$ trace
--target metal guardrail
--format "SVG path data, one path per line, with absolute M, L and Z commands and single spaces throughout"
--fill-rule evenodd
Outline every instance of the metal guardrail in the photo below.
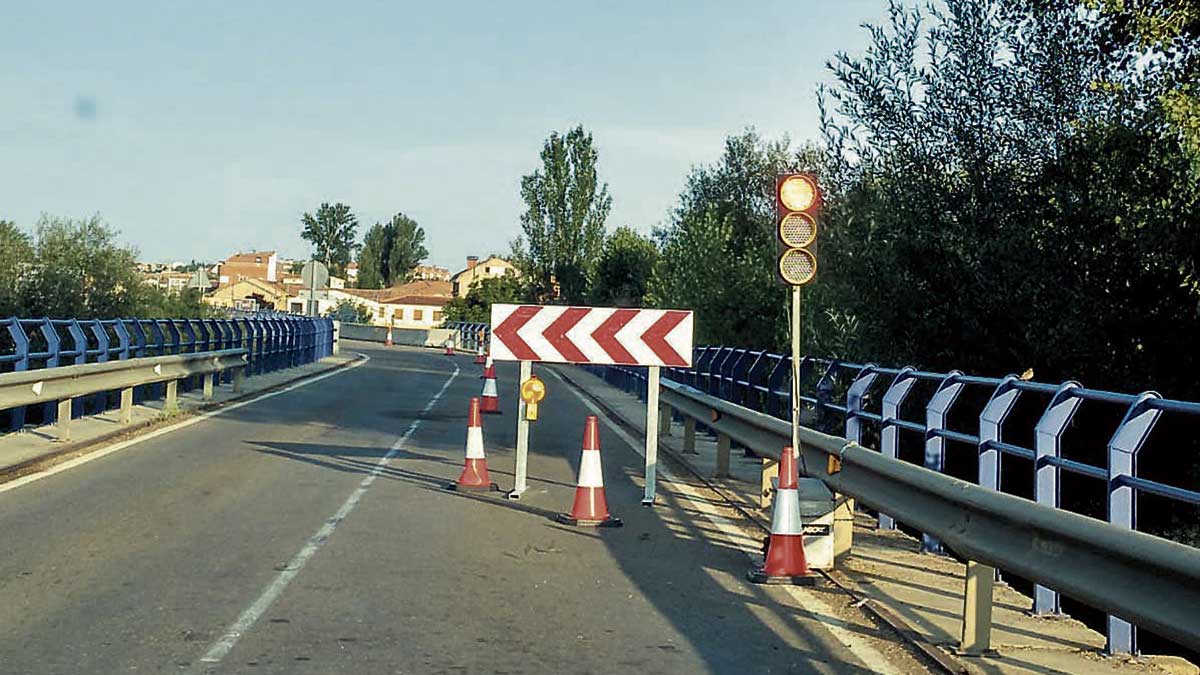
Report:
M 153 357 L 210 353 L 228 350 L 244 350 L 246 359 L 244 373 L 251 376 L 315 361 L 334 353 L 334 323 L 328 319 L 272 314 L 229 319 L 126 319 L 100 320 L 12 318 L 0 319 L 0 378 L 7 378 L 9 374 Z M 110 398 L 102 392 L 95 395 L 75 397 L 71 406 L 47 405 L 37 408 L 0 406 L 0 411 L 9 409 L 8 429 L 15 431 L 25 427 L 29 417 L 40 417 L 41 424 L 57 424 L 63 410 L 72 417 L 81 417 L 89 406 L 94 412 L 109 408 Z M 156 385 L 135 387 L 134 401 L 150 395 L 161 396 L 168 392 Z M 231 381 L 234 373 L 223 370 L 222 381 Z M 186 377 L 183 381 L 185 389 L 191 384 Z
M 1164 399 L 1152 391 L 1135 395 L 1088 389 L 1073 381 L 1058 385 L 1024 381 L 1014 376 L 991 378 L 952 373 L 923 372 L 909 367 L 898 369 L 805 357 L 801 363 L 801 401 L 812 423 L 841 427 L 848 441 L 863 442 L 864 425 L 874 425 L 879 433 L 879 453 L 888 458 L 898 458 L 902 433 L 920 435 L 924 441 L 923 467 L 942 473 L 949 443 L 971 445 L 978 458 L 978 485 L 991 491 L 1001 491 L 1001 465 L 1005 456 L 1027 459 L 1033 466 L 1033 501 L 1049 508 L 1059 508 L 1062 471 L 1106 482 L 1108 523 L 1136 531 L 1138 495 L 1153 495 L 1186 504 L 1200 504 L 1200 492 L 1139 477 L 1137 456 L 1164 412 L 1200 416 L 1200 403 Z M 784 355 L 726 347 L 700 347 L 695 350 L 692 369 L 664 369 L 663 378 L 687 385 L 710 396 L 781 419 L 790 411 L 790 359 Z M 1124 414 L 1107 443 L 1107 466 L 1097 466 L 1063 457 L 1063 437 L 1084 401 L 1124 407 Z M 1034 448 L 1002 440 L 1003 426 L 1022 396 L 1039 395 L 1048 400 L 1034 428 Z M 970 389 L 987 393 L 975 434 L 949 428 L 948 421 L 963 392 Z M 645 371 L 638 368 L 602 367 L 593 369 L 612 383 L 645 396 Z M 1136 651 L 1136 633 L 1131 623 L 1112 617 L 1108 629 L 1109 652 L 1126 653 Z M 1061 613 L 1059 587 L 1038 583 L 1034 589 L 1034 612 L 1040 615 Z M 924 405 L 925 420 L 903 420 L 901 410 L 915 407 L 909 397 L 921 382 L 931 391 Z M 922 550 L 937 551 L 942 546 L 936 533 L 926 531 L 922 538 Z M 895 528 L 898 515 L 886 509 L 879 509 L 880 528 Z M 916 528 L 918 523 L 899 519 Z
M 864 504 L 938 537 L 971 561 L 1010 571 L 1146 628 L 1195 650 L 1200 644 L 1200 550 L 969 483 L 862 447 L 856 442 L 803 428 L 800 435 L 805 467 L 836 492 L 853 497 Z M 680 383 L 662 381 L 661 404 L 766 457 L 776 458 L 790 439 L 790 424 L 773 416 L 748 409 Z M 841 467 L 830 474 L 828 458 L 833 457 Z M 987 597 L 974 600 L 990 604 L 990 569 Z
M 486 352 L 490 343 L 490 324 L 481 323 L 452 322 L 445 325 L 447 328 L 456 331 L 456 344 L 458 348 L 469 351 L 477 352 Z

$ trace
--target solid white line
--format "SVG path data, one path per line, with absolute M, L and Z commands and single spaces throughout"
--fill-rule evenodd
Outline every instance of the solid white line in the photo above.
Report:
M 182 421 L 112 445 L 56 465 L 43 471 L 27 475 L 0 485 L 0 493 L 6 492 L 95 460 L 135 445 L 198 423 L 203 421 L 294 390 L 356 368 L 370 360 L 369 356 L 359 353 L 360 359 L 347 366 L 297 382 L 279 390 L 273 391 L 188 418 Z
M 808 614 L 824 618 L 821 624 L 834 638 L 840 642 L 868 669 L 881 675 L 902 675 L 881 653 L 856 634 L 842 627 L 842 622 L 827 604 L 811 594 L 792 586 L 781 586 Z M 660 463 L 657 470 L 662 480 L 671 481 L 673 491 L 680 493 L 716 527 L 735 540 L 744 538 L 740 529 L 729 520 L 715 511 L 709 500 L 688 484 L 676 481 L 667 467 Z M 575 387 L 568 384 L 560 374 L 549 371 L 588 408 L 602 420 L 608 416 L 602 409 L 586 397 Z M 609 423 L 609 427 L 631 448 L 640 455 L 645 456 L 642 444 L 619 426 Z
M 418 416 L 395 442 L 333 516 L 324 523 L 257 598 L 210 648 L 199 661 L 204 664 L 217 664 L 232 650 L 239 640 L 261 617 L 322 545 L 326 543 L 337 527 L 356 507 L 369 488 L 412 435 L 420 426 L 422 419 Z M 454 364 L 454 370 L 438 392 L 434 395 L 423 409 L 421 414 L 428 413 L 441 398 L 460 372 L 458 366 Z

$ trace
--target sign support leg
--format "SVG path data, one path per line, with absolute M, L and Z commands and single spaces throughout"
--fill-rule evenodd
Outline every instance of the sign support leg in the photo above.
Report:
M 642 501 L 643 506 L 653 506 L 655 502 L 659 419 L 660 366 L 649 366 L 647 373 L 647 398 L 645 464 L 645 495 Z
M 528 489 L 527 482 L 527 466 L 529 423 L 526 417 L 526 404 L 519 394 L 520 383 L 527 381 L 532 373 L 532 361 L 521 361 L 518 382 L 518 407 L 514 489 L 506 495 L 510 499 L 518 499 Z

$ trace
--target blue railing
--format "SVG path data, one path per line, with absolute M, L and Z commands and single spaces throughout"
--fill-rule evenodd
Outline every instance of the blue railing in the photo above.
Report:
M 446 327 L 457 332 L 457 343 L 460 348 L 473 351 L 487 350 L 490 340 L 490 324 L 482 323 L 450 322 Z
M 1191 416 L 1200 422 L 1200 403 L 1166 399 L 1153 392 L 1127 394 L 1085 388 L 1077 382 L 1050 384 L 1026 381 L 1015 376 L 997 378 L 966 375 L 958 371 L 940 373 L 806 357 L 800 362 L 801 400 L 807 424 L 842 433 L 849 440 L 864 444 L 864 423 L 874 425 L 881 454 L 898 459 L 902 432 L 924 440 L 923 466 L 943 473 L 948 442 L 971 446 L 977 454 L 977 483 L 992 490 L 1004 490 L 1001 468 L 1005 456 L 1020 458 L 1032 463 L 1032 500 L 1060 509 L 1062 472 L 1105 482 L 1107 519 L 1111 524 L 1137 530 L 1138 496 L 1153 495 L 1179 504 L 1200 505 L 1200 491 L 1138 476 L 1138 457 L 1163 413 Z M 694 350 L 693 369 L 663 368 L 663 376 L 731 402 L 788 420 L 791 407 L 791 358 L 785 355 L 728 347 L 700 347 Z M 1113 406 L 1122 415 L 1106 439 L 1107 464 L 1100 466 L 1066 458 L 1063 454 L 1064 435 L 1084 402 Z M 1031 411 L 1036 415 L 1030 447 L 1003 440 L 1003 429 L 1022 396 L 1039 397 Z M 645 368 L 599 367 L 592 370 L 612 383 L 645 398 Z M 1109 652 L 1127 653 L 1135 650 L 1135 631 L 1129 623 L 1110 615 L 1108 622 Z M 956 404 L 969 391 L 981 404 L 974 433 L 950 428 L 949 418 L 964 419 Z M 1049 588 L 1034 586 L 1034 613 L 1056 614 L 1061 612 L 1059 593 Z M 922 550 L 939 551 L 942 545 L 932 536 L 922 535 Z M 904 419 L 902 412 L 917 410 L 924 401 L 924 420 Z M 897 527 L 890 515 L 878 514 L 879 527 L 889 529 Z M 926 391 L 926 396 L 909 398 L 915 389 Z
M 228 319 L 122 319 L 102 320 L 10 318 L 0 320 L 0 373 L 143 357 L 240 348 L 246 349 L 248 358 L 246 375 L 251 376 L 313 362 L 333 353 L 333 322 L 329 319 L 278 314 Z M 104 410 L 112 398 L 104 393 L 73 402 L 72 417 L 82 416 L 90 400 L 93 410 Z M 8 430 L 19 430 L 27 425 L 27 412 L 23 407 L 9 410 Z M 55 421 L 56 407 L 52 402 L 42 408 L 40 423 L 49 424 Z M 160 392 L 162 384 L 135 388 L 135 400 L 142 400 L 149 392 Z

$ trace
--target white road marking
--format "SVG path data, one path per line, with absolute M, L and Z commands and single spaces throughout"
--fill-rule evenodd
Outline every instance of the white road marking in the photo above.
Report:
M 240 639 L 263 615 L 322 545 L 326 543 L 337 527 L 354 509 L 373 483 L 421 424 L 422 419 L 419 415 L 377 463 L 371 473 L 366 477 L 332 517 L 327 520 L 256 599 L 209 649 L 199 661 L 207 667 L 220 662 L 234 647 Z M 461 371 L 454 364 L 454 370 L 438 392 L 433 396 L 423 409 L 421 414 L 428 413 L 441 398 Z
M 342 373 L 358 367 L 370 360 L 369 356 L 359 353 L 360 359 L 347 366 L 297 382 L 286 387 L 191 417 L 182 421 L 112 445 L 56 465 L 43 471 L 27 475 L 0 485 L 0 494 L 101 458 L 129 447 L 190 426 L 206 420 L 291 391 Z
M 881 675 L 903 675 L 881 653 L 856 634 L 845 628 L 845 624 L 826 603 L 811 594 L 792 586 L 779 586 L 787 591 L 802 609 L 811 615 L 823 617 L 822 626 L 870 670 Z M 706 498 L 690 485 L 676 480 L 668 468 L 660 463 L 658 467 L 658 475 L 664 480 L 671 481 L 672 490 L 683 495 L 696 509 L 703 513 L 708 521 L 734 540 L 744 538 L 739 528 L 715 510 Z M 607 413 L 586 397 L 575 387 L 568 384 L 560 374 L 549 371 L 590 410 L 602 420 L 607 419 Z M 643 443 L 633 437 L 622 428 L 610 422 L 606 425 L 638 454 L 644 456 Z

